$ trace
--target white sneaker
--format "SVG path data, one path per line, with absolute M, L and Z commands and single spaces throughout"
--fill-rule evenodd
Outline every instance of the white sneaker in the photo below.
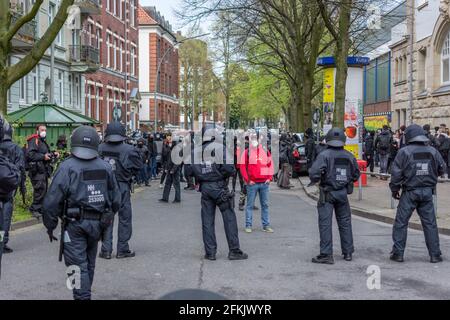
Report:
M 245 232 L 248 233 L 252 233 L 252 228 L 248 227 L 246 229 L 245 227 Z

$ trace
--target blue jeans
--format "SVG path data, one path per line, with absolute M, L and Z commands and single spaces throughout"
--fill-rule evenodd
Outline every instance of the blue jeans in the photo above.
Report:
M 261 216 L 262 224 L 263 228 L 270 226 L 269 215 L 269 208 L 268 204 L 269 198 L 269 185 L 264 183 L 258 183 L 254 185 L 246 185 L 247 196 L 246 217 L 246 227 L 252 227 L 252 222 L 253 210 L 257 193 L 259 193 L 260 202 L 261 206 Z
M 137 182 L 140 184 L 144 183 L 148 183 L 147 173 L 146 170 L 145 166 L 141 168 L 137 176 Z
M 150 167 L 151 173 L 150 171 L 149 177 L 156 178 L 157 176 L 157 161 L 156 156 L 154 157 L 152 157 L 150 162 L 151 164 L 151 169 Z

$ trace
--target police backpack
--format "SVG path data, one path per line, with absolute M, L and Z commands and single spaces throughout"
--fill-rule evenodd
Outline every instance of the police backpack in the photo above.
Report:
M 12 195 L 14 191 L 18 186 L 20 179 L 20 172 L 18 168 L 13 164 L 4 156 L 0 154 L 0 201 L 4 202 L 5 201 L 9 200 Z

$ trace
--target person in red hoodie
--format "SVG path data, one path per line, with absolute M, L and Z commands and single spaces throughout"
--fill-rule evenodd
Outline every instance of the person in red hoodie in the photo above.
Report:
M 239 167 L 243 178 L 246 184 L 247 197 L 246 214 L 246 225 L 245 230 L 248 234 L 252 232 L 252 218 L 256 195 L 259 193 L 261 208 L 261 217 L 263 229 L 264 232 L 273 233 L 273 230 L 270 225 L 269 214 L 269 186 L 274 174 L 274 170 L 272 157 L 269 151 L 264 148 L 261 142 L 263 137 L 255 134 L 250 136 L 250 142 L 249 146 L 242 155 Z

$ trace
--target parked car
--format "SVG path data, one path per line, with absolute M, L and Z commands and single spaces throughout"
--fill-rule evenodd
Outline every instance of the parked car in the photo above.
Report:
M 297 178 L 302 175 L 308 174 L 306 151 L 304 140 L 304 135 L 300 133 L 295 135 L 298 137 L 297 141 L 293 143 L 292 152 L 293 161 L 292 172 L 292 178 Z

